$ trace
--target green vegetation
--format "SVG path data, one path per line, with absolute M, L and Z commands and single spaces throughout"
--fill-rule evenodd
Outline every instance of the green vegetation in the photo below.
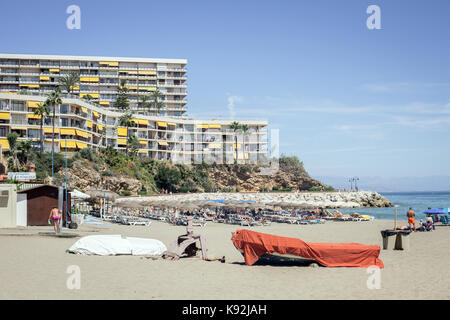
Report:
M 72 72 L 68 74 L 59 79 L 59 82 L 60 86 L 65 88 L 68 94 L 72 94 L 75 86 L 80 83 L 80 78 L 78 74 L 74 72 Z
M 126 82 L 124 80 L 121 82 L 121 86 L 118 89 L 118 94 L 116 100 L 113 104 L 114 107 L 122 110 L 127 111 L 129 108 L 130 104 L 128 96 L 128 90 L 125 86 Z
M 153 91 L 149 98 L 151 101 L 146 105 L 150 108 L 153 108 L 157 110 L 157 114 L 159 115 L 161 110 L 162 109 L 166 106 L 165 105 L 164 103 L 159 100 L 161 100 L 165 97 L 164 96 L 158 89 L 154 91 Z
M 307 190 L 310 191 L 335 191 L 335 189 L 331 186 L 322 187 L 320 186 L 314 186 L 316 187 L 312 187 Z
M 159 192 L 163 189 L 173 193 L 218 192 L 238 192 L 244 188 L 240 183 L 250 178 L 255 178 L 259 170 L 258 166 L 247 164 L 240 165 L 236 164 L 224 165 L 203 163 L 192 165 L 174 164 L 167 161 L 158 161 L 138 156 L 139 141 L 130 135 L 128 142 L 129 153 L 120 152 L 111 147 L 103 149 L 97 151 L 89 148 L 83 149 L 74 153 L 70 153 L 67 162 L 69 170 L 77 170 L 82 167 L 98 172 L 103 179 L 124 178 L 138 180 L 142 186 L 141 190 L 137 192 L 140 196 Z M 9 171 L 28 171 L 28 164 L 35 164 L 37 180 L 44 180 L 52 175 L 52 156 L 50 152 L 41 152 L 40 148 L 33 149 L 30 141 L 18 141 L 15 132 L 7 136 L 11 147 L 7 158 Z M 302 163 L 297 157 L 289 157 L 283 156 L 279 159 L 281 176 L 277 177 L 277 183 L 272 187 L 267 187 L 274 184 L 269 181 L 260 181 L 268 184 L 264 187 L 260 187 L 260 191 L 271 192 L 292 192 L 291 184 L 285 184 L 283 175 L 290 174 L 286 179 L 299 174 L 307 175 Z M 54 152 L 54 177 L 55 183 L 65 182 L 65 152 L 58 153 Z M 332 191 L 332 187 L 311 187 L 310 191 Z M 133 194 L 128 190 L 123 190 L 119 193 L 124 196 Z M 69 175 L 69 184 L 72 179 Z
M 130 196 L 132 194 L 131 191 L 127 190 L 121 190 L 123 191 L 119 191 L 119 195 L 124 196 Z

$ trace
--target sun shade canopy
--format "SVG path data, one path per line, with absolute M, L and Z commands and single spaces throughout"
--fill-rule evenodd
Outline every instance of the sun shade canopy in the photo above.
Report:
M 355 243 L 307 243 L 299 239 L 284 237 L 262 233 L 241 229 L 232 234 L 232 242 L 236 248 L 242 251 L 247 265 L 253 265 L 262 255 L 266 253 L 270 254 L 274 253 L 294 255 L 306 259 L 314 260 L 323 266 L 332 267 L 359 267 L 366 268 L 371 266 L 384 267 L 383 262 L 379 259 L 380 247 L 375 245 L 366 245 Z

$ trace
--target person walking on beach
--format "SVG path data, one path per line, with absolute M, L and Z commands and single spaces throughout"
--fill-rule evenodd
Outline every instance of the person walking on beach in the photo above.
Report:
M 410 207 L 407 213 L 408 221 L 408 226 L 412 229 L 415 231 L 416 231 L 415 222 L 415 213 L 413 209 L 411 208 Z M 411 228 L 411 224 L 414 227 L 412 228 Z
M 60 213 L 60 209 L 59 211 L 57 207 L 53 207 L 50 212 L 49 216 L 49 220 L 51 220 L 53 224 L 55 233 L 58 233 L 58 224 L 60 217 L 61 219 Z

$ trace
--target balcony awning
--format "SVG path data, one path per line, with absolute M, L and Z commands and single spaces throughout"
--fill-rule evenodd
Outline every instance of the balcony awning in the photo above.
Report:
M 60 69 L 58 68 L 52 68 L 48 70 L 51 72 L 60 72 Z
M 87 120 L 89 121 L 87 121 L 87 126 L 88 128 L 92 128 L 92 121 Z
M 80 149 L 84 149 L 88 147 L 89 146 L 85 143 L 76 141 L 76 146 Z
M 52 132 L 53 128 L 49 127 L 51 128 L 45 127 L 44 129 L 44 133 L 50 133 L 50 135 L 53 131 Z M 55 128 L 54 131 L 55 129 L 55 134 L 59 133 L 59 128 Z
M 146 153 L 149 151 L 144 149 L 139 149 L 139 153 Z
M 146 140 L 139 140 L 140 145 L 141 144 L 145 144 L 146 146 L 147 142 Z
M 28 114 L 28 119 L 41 119 L 41 115 L 32 114 Z
M 40 76 L 40 80 L 45 80 L 46 81 L 50 80 L 50 77 L 48 76 Z
M 117 139 L 118 146 L 119 145 L 126 145 L 127 143 L 127 139 L 121 138 Z
M 121 136 L 127 136 L 127 128 L 118 128 L 118 135 Z
M 76 147 L 76 142 L 74 141 L 67 141 L 67 144 L 65 140 L 61 140 L 60 142 L 60 146 L 63 148 L 65 148 L 67 145 L 67 148 L 76 148 L 77 146 Z
M 176 123 L 168 123 L 169 126 L 176 126 Z
M 80 93 L 80 96 L 83 97 L 90 95 L 92 98 L 99 98 L 99 94 L 97 93 Z
M 97 124 L 98 129 L 101 131 L 103 131 L 103 125 L 99 124 Z
M 77 135 L 82 137 L 87 138 L 91 137 L 92 136 L 88 133 L 84 131 L 80 130 L 77 129 L 76 132 Z
M 80 77 L 80 82 L 99 82 L 99 77 Z
M 61 128 L 60 131 L 61 135 L 74 135 L 76 134 L 75 129 L 65 129 Z
M 95 117 L 99 117 L 99 113 L 95 111 L 92 111 L 92 112 Z
M 28 107 L 33 108 L 37 108 L 39 103 L 41 102 L 35 101 L 28 101 Z
M 167 127 L 167 123 L 165 122 L 157 122 L 158 126 L 161 127 Z
M 81 107 L 81 109 L 83 113 L 87 113 L 88 111 L 86 107 Z
M 137 124 L 148 125 L 148 120 L 140 119 L 133 118 L 132 121 L 133 121 Z
M 139 69 L 138 74 L 143 75 L 155 75 L 157 74 L 156 71 L 144 70 L 140 70 Z
M 201 124 L 196 126 L 198 127 L 196 128 L 206 128 L 206 129 L 210 126 L 207 124 Z
M 100 61 L 99 64 L 101 65 L 114 66 L 118 66 L 119 64 L 118 62 L 110 61 Z
M 157 89 L 157 87 L 153 86 L 139 86 L 140 91 L 141 90 L 152 91 L 156 91 Z
M 100 105 L 109 106 L 110 104 L 110 102 L 106 101 L 100 101 L 99 103 Z
M 211 124 L 210 123 L 209 128 L 220 129 L 221 129 L 221 125 L 217 124 Z
M 9 143 L 7 139 L 0 139 L 0 145 L 2 148 L 2 150 L 9 150 L 10 148 Z
M 0 112 L 0 119 L 5 120 L 9 120 L 10 118 L 10 113 L 8 112 Z
M 163 146 L 167 146 L 169 144 L 165 141 L 158 141 L 158 144 Z

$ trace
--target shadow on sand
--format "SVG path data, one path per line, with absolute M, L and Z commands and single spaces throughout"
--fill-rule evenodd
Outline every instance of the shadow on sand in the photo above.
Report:
M 320 266 L 316 261 L 312 260 L 305 259 L 299 258 L 289 258 L 264 254 L 259 259 L 253 266 L 269 266 L 292 267 L 316 267 Z M 233 262 L 232 264 L 246 265 L 244 262 Z

